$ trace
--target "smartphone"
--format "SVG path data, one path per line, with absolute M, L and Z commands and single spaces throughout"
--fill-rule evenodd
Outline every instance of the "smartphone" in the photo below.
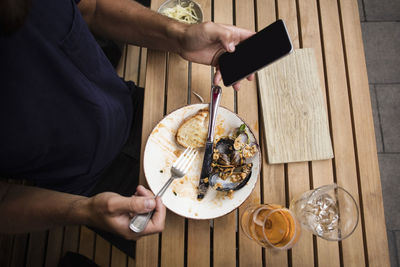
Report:
M 282 20 L 278 20 L 237 45 L 233 53 L 225 52 L 219 58 L 219 66 L 223 81 L 225 86 L 230 86 L 240 80 L 255 72 L 278 59 L 292 52 L 293 48 L 289 35 L 284 22 Z

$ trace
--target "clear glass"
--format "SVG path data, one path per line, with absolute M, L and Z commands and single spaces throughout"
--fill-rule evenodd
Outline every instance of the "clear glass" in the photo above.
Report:
M 293 247 L 297 241 L 300 235 L 300 225 L 291 211 L 279 205 L 273 204 L 254 204 L 246 208 L 241 217 L 241 225 L 242 229 L 247 236 L 262 246 L 281 250 L 285 249 L 289 249 Z
M 310 230 L 314 234 L 324 239 L 332 241 L 339 241 L 344 239 L 351 235 L 357 227 L 359 219 L 359 210 L 356 202 L 349 192 L 335 184 L 326 185 L 304 193 L 297 199 L 292 200 L 290 207 L 303 228 Z

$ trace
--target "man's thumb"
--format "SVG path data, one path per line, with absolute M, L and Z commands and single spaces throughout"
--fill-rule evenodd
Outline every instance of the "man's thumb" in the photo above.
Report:
M 146 213 L 154 209 L 156 205 L 155 199 L 151 197 L 131 196 L 133 197 L 121 197 L 113 203 L 114 207 L 113 210 L 117 212 L 132 212 L 138 214 L 142 213 Z

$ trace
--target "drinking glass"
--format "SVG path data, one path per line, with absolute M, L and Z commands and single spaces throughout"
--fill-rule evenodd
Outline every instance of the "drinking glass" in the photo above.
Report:
M 357 227 L 359 218 L 359 212 L 357 204 L 355 200 L 351 194 L 343 188 L 334 183 L 330 185 L 326 185 L 304 193 L 298 198 L 291 201 L 290 209 L 299 221 L 302 227 L 308 229 L 314 234 L 324 239 L 332 241 L 339 241 L 344 239 L 351 235 Z
M 247 236 L 248 237 L 264 247 L 268 247 L 282 250 L 291 248 L 297 241 L 300 235 L 300 226 L 298 222 L 291 211 L 279 205 L 273 204 L 253 204 L 246 208 L 241 218 L 241 225 L 242 229 Z

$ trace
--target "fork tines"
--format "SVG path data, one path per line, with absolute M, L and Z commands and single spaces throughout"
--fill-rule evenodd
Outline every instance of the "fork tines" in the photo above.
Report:
M 185 173 L 187 172 L 193 161 L 197 153 L 197 152 L 194 148 L 190 147 L 188 147 L 179 157 L 175 162 L 173 165 L 173 167 L 180 170 Z

